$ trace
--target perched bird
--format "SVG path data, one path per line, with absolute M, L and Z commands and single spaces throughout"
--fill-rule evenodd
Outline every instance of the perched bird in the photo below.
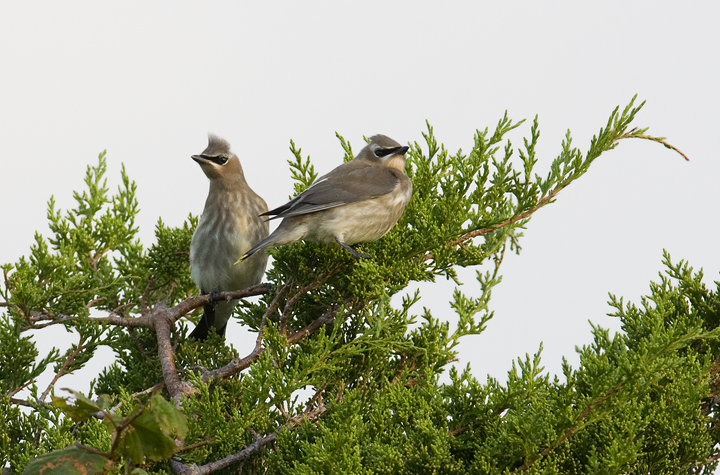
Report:
M 338 243 L 357 258 L 370 258 L 368 254 L 361 253 L 351 246 L 358 243 L 374 241 L 386 234 L 401 217 L 412 195 L 412 184 L 405 172 L 405 154 L 408 148 L 383 135 L 375 135 L 353 160 L 339 166 L 313 183 L 310 187 L 286 204 L 262 214 L 284 219 L 278 228 L 268 237 L 247 251 L 238 262 L 243 261 L 262 249 L 289 244 L 301 240 L 309 240 L 321 243 Z
M 259 283 L 263 276 L 267 262 L 267 255 L 260 254 L 239 265 L 234 262 L 254 245 L 269 235 L 269 225 L 260 215 L 268 211 L 265 201 L 248 186 L 238 157 L 230 151 L 230 146 L 227 141 L 210 134 L 208 147 L 201 154 L 190 157 L 198 163 L 209 180 L 209 192 L 201 218 L 192 238 L 190 249 L 190 261 L 191 277 L 203 294 L 243 289 Z M 220 335 L 224 336 L 227 323 L 238 300 L 212 302 L 205 306 L 202 319 L 189 336 L 199 340 L 207 339 L 211 327 Z

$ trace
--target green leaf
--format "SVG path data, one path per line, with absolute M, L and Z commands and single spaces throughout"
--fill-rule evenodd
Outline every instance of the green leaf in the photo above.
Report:
M 100 474 L 105 473 L 113 468 L 115 464 L 107 458 L 100 455 L 89 453 L 75 446 L 72 446 L 65 449 L 53 451 L 43 455 L 30 462 L 22 473 L 22 475 L 83 475 Z
M 59 397 L 52 395 L 52 405 L 60 410 L 76 422 L 83 421 L 93 416 L 93 414 L 104 411 L 102 410 L 108 406 L 102 407 L 86 397 L 79 392 L 66 388 L 62 388 L 62 389 L 71 393 L 74 397 L 73 403 L 71 404 L 69 399 Z M 107 399 L 103 399 L 103 404 L 107 403 Z
M 172 456 L 176 448 L 175 437 L 184 438 L 187 433 L 187 427 L 184 416 L 174 406 L 156 393 L 151 398 L 150 402 L 140 415 L 134 418 L 127 429 L 123 432 L 121 441 L 117 449 L 120 454 L 130 458 L 136 463 L 144 463 L 146 458 L 153 461 L 165 460 Z

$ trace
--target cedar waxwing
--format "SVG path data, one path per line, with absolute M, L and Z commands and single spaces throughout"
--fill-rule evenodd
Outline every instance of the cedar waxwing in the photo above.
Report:
M 208 146 L 200 155 L 192 155 L 210 181 L 209 192 L 201 218 L 192 238 L 190 249 L 190 262 L 191 276 L 202 294 L 243 289 L 261 283 L 267 263 L 267 255 L 260 254 L 239 265 L 234 265 L 237 258 L 269 235 L 269 225 L 260 215 L 268 210 L 266 202 L 248 186 L 238 157 L 230 151 L 230 146 L 225 140 L 210 134 Z M 206 339 L 211 327 L 220 335 L 224 336 L 227 323 L 238 300 L 212 302 L 204 308 L 204 315 L 189 337 L 201 340 Z
M 357 258 L 369 258 L 370 255 L 360 253 L 351 246 L 357 243 L 375 241 L 387 233 L 401 217 L 412 195 L 412 184 L 405 172 L 405 154 L 408 148 L 383 135 L 375 135 L 353 160 L 339 166 L 313 183 L 310 187 L 286 204 L 262 215 L 275 215 L 269 219 L 284 218 L 278 228 L 268 237 L 246 252 L 238 262 L 243 261 L 262 249 L 289 244 L 303 239 L 323 243 L 338 243 Z

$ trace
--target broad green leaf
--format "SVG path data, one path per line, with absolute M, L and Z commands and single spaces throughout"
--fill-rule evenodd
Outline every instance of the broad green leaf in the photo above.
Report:
M 30 462 L 22 473 L 22 475 L 83 475 L 100 474 L 105 473 L 114 467 L 114 463 L 107 458 L 100 455 L 89 453 L 75 446 L 72 446 L 68 448 L 47 453 Z

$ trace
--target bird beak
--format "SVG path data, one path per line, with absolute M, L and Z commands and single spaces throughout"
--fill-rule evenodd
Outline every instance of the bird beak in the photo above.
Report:
M 201 155 L 192 155 L 191 158 L 200 164 L 206 163 L 209 161 Z
M 404 155 L 409 149 L 409 147 L 407 146 L 401 146 L 403 147 L 399 147 L 398 149 L 394 154 L 400 155 Z

